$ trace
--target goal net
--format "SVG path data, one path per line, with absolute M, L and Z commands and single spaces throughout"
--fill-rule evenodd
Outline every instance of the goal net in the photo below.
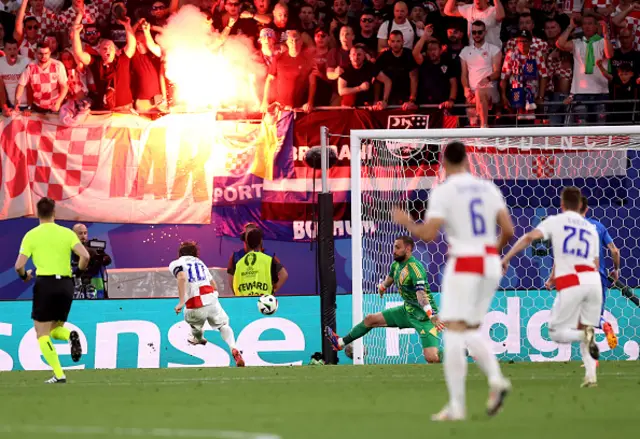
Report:
M 387 275 L 393 259 L 393 245 L 395 238 L 408 232 L 391 222 L 392 206 L 404 207 L 416 220 L 422 220 L 428 208 L 429 191 L 445 178 L 439 163 L 441 150 L 451 141 L 458 140 L 467 145 L 471 170 L 476 175 L 491 179 L 500 187 L 509 207 L 518 237 L 529 231 L 546 217 L 559 212 L 559 194 L 563 187 L 572 185 L 580 188 L 589 201 L 589 215 L 605 225 L 621 253 L 622 265 L 619 282 L 607 292 L 605 319 L 610 322 L 618 336 L 618 346 L 611 350 L 600 330 L 597 337 L 602 359 L 634 360 L 639 358 L 640 330 L 640 308 L 635 304 L 640 277 L 640 126 L 622 127 L 585 127 L 431 130 L 356 130 L 351 133 L 352 217 L 352 310 L 353 324 L 360 322 L 365 316 L 403 303 L 394 285 L 381 299 L 376 287 Z M 502 361 L 563 361 L 580 359 L 578 346 L 560 346 L 549 339 L 547 324 L 555 293 L 544 288 L 553 264 L 549 242 L 537 242 L 513 261 L 496 294 L 482 329 L 492 341 L 494 351 Z M 353 358 L 355 364 L 424 363 L 419 337 L 413 329 L 377 328 L 353 344 Z M 438 303 L 441 280 L 448 247 L 442 236 L 434 243 L 417 242 L 414 254 L 427 269 L 431 291 Z M 605 257 L 608 271 L 614 266 L 608 253 Z

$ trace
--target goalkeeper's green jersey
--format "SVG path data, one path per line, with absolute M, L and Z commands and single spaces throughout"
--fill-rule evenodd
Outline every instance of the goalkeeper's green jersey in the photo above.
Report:
M 406 311 L 422 321 L 427 318 L 426 313 L 420 305 L 417 299 L 417 292 L 421 290 L 425 291 L 427 295 L 434 314 L 438 313 L 437 306 L 430 291 L 427 279 L 427 273 L 422 263 L 412 256 L 404 262 L 393 262 L 391 266 L 389 275 L 394 281 L 403 300 Z

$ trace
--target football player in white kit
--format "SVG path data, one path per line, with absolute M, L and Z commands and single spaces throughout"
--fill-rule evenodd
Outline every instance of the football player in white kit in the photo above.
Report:
M 219 330 L 223 339 L 228 345 L 238 367 L 244 367 L 245 364 L 240 352 L 236 347 L 234 333 L 229 324 L 229 317 L 219 303 L 216 285 L 207 266 L 198 258 L 199 252 L 197 244 L 192 241 L 186 241 L 181 243 L 178 254 L 179 258 L 170 264 L 169 269 L 176 279 L 178 284 L 179 302 L 174 309 L 178 315 L 184 308 L 184 319 L 191 327 L 191 334 L 187 341 L 193 345 L 206 344 L 207 340 L 203 337 L 203 327 L 206 321 L 213 328 Z
M 459 142 L 451 142 L 445 149 L 443 163 L 447 179 L 430 192 L 428 211 L 424 223 L 416 224 L 402 210 L 394 210 L 394 221 L 406 227 L 414 235 L 427 242 L 435 240 L 443 226 L 449 247 L 449 253 L 441 288 L 441 320 L 445 322 L 444 341 L 444 372 L 449 394 L 449 402 L 441 411 L 431 417 L 435 421 L 447 421 L 464 420 L 466 416 L 465 385 L 468 364 L 466 354 L 467 347 L 471 352 L 480 368 L 487 377 L 490 389 L 486 412 L 491 416 L 497 414 L 512 385 L 503 375 L 489 342 L 479 330 L 502 276 L 499 253 L 514 234 L 512 222 L 503 197 L 499 189 L 490 181 L 475 177 L 468 172 L 468 161 L 465 146 Z M 501 229 L 498 236 L 497 225 Z
M 585 368 L 585 376 L 582 387 L 596 387 L 596 361 L 599 357 L 599 349 L 595 342 L 594 329 L 599 324 L 602 301 L 602 286 L 598 270 L 600 245 L 596 227 L 580 214 L 582 199 L 580 190 L 575 187 L 566 187 L 561 194 L 561 214 L 550 216 L 540 223 L 537 228 L 523 236 L 505 256 L 502 265 L 507 268 L 511 259 L 517 254 L 528 247 L 535 240 L 550 240 L 553 248 L 555 272 L 551 281 L 555 283 L 557 294 L 552 308 L 548 325 L 550 338 L 559 343 L 580 342 L 580 350 Z

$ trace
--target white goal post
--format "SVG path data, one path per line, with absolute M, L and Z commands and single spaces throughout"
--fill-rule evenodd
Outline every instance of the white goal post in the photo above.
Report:
M 573 126 L 569 127 L 547 127 L 404 130 L 352 130 L 350 137 L 351 154 L 352 296 L 352 325 L 362 322 L 364 316 L 401 303 L 400 297 L 392 291 L 389 297 L 379 298 L 376 286 L 388 273 L 394 239 L 404 230 L 390 221 L 390 208 L 396 204 L 408 209 L 416 219 L 422 218 L 427 208 L 429 189 L 443 178 L 438 163 L 440 148 L 456 139 L 467 144 L 472 173 L 495 180 L 506 197 L 519 237 L 545 217 L 558 212 L 560 188 L 569 185 L 578 186 L 589 199 L 589 215 L 599 220 L 608 228 L 623 257 L 621 282 L 635 289 L 640 283 L 640 247 L 640 207 L 640 126 Z M 494 341 L 494 350 L 502 361 L 564 361 L 578 358 L 579 353 L 551 342 L 546 331 L 546 323 L 554 294 L 542 287 L 553 262 L 547 243 L 539 243 L 516 260 L 502 283 L 483 327 Z M 413 330 L 375 329 L 353 344 L 353 364 L 423 362 L 419 340 Z M 637 307 L 622 294 L 620 289 L 609 291 L 604 318 L 613 321 L 621 344 L 610 351 L 601 335 L 597 337 L 605 359 L 638 359 L 640 313 Z M 446 255 L 446 246 L 441 240 L 436 243 L 417 242 L 416 254 L 428 270 L 432 291 L 438 296 L 440 278 Z M 632 266 L 625 266 L 625 258 L 636 261 Z

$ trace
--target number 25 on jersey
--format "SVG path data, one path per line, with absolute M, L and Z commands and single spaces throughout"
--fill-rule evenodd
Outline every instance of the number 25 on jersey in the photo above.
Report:
M 563 254 L 570 255 L 582 258 L 588 258 L 590 247 L 588 239 L 591 237 L 591 233 L 587 230 L 565 225 L 564 229 L 567 233 L 563 243 Z

